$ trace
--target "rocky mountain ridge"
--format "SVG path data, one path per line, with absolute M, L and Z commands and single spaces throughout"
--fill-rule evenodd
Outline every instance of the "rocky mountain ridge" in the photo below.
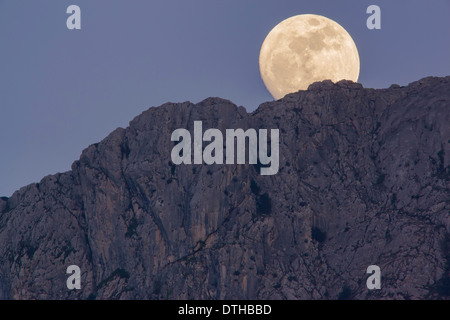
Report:
M 169 103 L 149 109 L 132 120 L 128 128 L 118 128 L 102 141 L 85 149 L 70 171 L 49 176 L 16 192 L 9 198 L 0 198 L 0 299 L 401 299 L 447 299 L 450 295 L 450 78 L 428 77 L 404 87 L 394 85 L 387 89 L 368 89 L 349 81 L 315 83 L 306 91 L 291 94 L 278 101 L 263 103 L 253 114 L 225 99 L 209 98 L 199 103 Z M 171 160 L 171 133 L 179 127 L 192 131 L 195 120 L 202 120 L 204 128 L 280 129 L 280 170 L 275 176 L 261 176 L 257 165 L 174 165 Z M 366 285 L 368 265 L 379 265 L 383 283 L 380 290 L 368 290 Z M 82 273 L 80 290 L 68 290 L 66 268 L 78 264 Z

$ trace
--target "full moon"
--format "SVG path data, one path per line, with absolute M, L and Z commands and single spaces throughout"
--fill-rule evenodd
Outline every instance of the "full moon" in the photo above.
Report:
M 319 15 L 305 14 L 295 16 L 284 20 L 272 29 L 265 39 L 262 45 L 259 58 L 260 73 L 263 81 L 268 90 L 275 99 L 280 99 L 289 93 L 306 90 L 311 83 L 328 79 L 334 82 L 345 79 L 357 82 L 360 69 L 360 62 L 357 48 L 352 38 L 344 28 L 334 21 Z

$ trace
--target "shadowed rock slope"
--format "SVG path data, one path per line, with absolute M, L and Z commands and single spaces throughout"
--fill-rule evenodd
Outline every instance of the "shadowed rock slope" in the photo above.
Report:
M 264 103 L 252 114 L 226 100 L 211 97 L 199 103 L 168 103 L 156 108 L 151 108 L 135 118 L 126 129 L 119 128 L 99 143 L 89 146 L 68 172 L 49 176 L 0 200 L 0 299 L 345 299 L 448 299 L 450 294 L 450 77 L 441 78 L 429 77 L 403 87 L 394 85 L 387 89 L 365 89 L 361 85 L 346 81 L 334 84 L 328 81 L 312 84 L 308 90 L 288 95 L 279 101 Z M 203 120 L 203 129 L 259 128 L 280 130 L 280 168 L 277 175 L 261 177 L 258 165 L 174 165 L 171 161 L 171 133 L 179 127 L 192 131 L 195 120 Z M 66 268 L 73 264 L 82 268 L 81 290 L 67 290 Z M 370 264 L 381 267 L 382 290 L 368 291 L 366 269 Z

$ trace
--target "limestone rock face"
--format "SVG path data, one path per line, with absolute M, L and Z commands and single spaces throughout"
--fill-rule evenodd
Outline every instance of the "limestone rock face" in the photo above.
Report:
M 434 78 L 429 77 L 404 87 L 395 85 L 387 89 L 368 89 L 348 81 L 315 83 L 306 91 L 290 94 L 281 100 L 264 103 L 253 114 L 221 98 L 209 98 L 199 103 L 169 103 L 146 111 L 132 120 L 126 129 L 119 128 L 99 143 L 88 147 L 68 172 L 45 177 L 39 183 L 24 187 L 8 198 L 0 198 L 0 299 L 339 299 L 448 299 L 450 293 L 450 77 Z M 203 129 L 216 128 L 225 133 L 226 129 L 280 129 L 280 167 L 277 175 L 261 176 L 259 164 L 207 164 L 176 165 L 171 162 L 172 141 L 170 136 L 175 129 L 184 128 L 192 133 L 196 119 L 203 121 Z M 377 264 L 381 269 L 381 290 L 368 290 L 366 268 Z M 81 290 L 68 290 L 66 268 L 78 264 L 81 272 Z

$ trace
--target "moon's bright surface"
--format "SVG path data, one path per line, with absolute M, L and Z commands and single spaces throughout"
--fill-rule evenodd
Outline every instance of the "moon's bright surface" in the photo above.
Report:
M 262 44 L 259 60 L 261 76 L 267 88 L 275 99 L 280 99 L 289 93 L 306 90 L 311 83 L 328 79 L 334 82 L 345 79 L 356 82 L 359 76 L 360 62 L 357 48 L 352 38 L 344 28 L 334 21 L 319 15 L 305 14 L 295 16 L 284 20 L 272 29 Z

